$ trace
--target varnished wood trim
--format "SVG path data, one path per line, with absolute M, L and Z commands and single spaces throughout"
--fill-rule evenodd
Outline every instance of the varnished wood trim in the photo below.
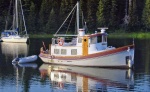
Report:
M 66 60 L 73 60 L 86 59 L 91 58 L 104 56 L 117 53 L 124 51 L 127 51 L 129 49 L 127 48 L 134 49 L 134 45 L 126 45 L 128 46 L 121 47 L 114 49 L 102 52 L 91 54 L 90 54 L 86 56 L 80 56 L 82 55 L 78 56 L 80 55 L 74 56 L 54 56 L 55 59 Z M 40 56 L 46 58 L 50 58 L 52 57 L 48 54 L 42 54 L 41 52 Z

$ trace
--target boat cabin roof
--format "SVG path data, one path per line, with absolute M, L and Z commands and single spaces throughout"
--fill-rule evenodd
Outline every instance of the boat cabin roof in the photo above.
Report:
M 104 35 L 107 36 L 109 34 L 105 33 L 101 33 L 99 32 L 97 33 L 89 34 L 85 34 L 84 36 L 91 37 L 100 36 Z M 76 37 L 80 35 L 73 35 L 61 34 L 55 34 L 54 37 Z M 83 37 L 83 36 L 79 36 L 82 37 Z

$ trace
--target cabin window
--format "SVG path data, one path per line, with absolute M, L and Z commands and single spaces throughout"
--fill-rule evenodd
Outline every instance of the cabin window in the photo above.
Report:
M 102 35 L 102 42 L 107 42 L 107 36 L 106 35 Z
M 66 79 L 66 75 L 61 75 L 61 79 Z
M 97 39 L 98 43 L 102 41 L 102 37 L 100 36 L 99 35 Z
M 71 74 L 71 81 L 77 81 L 77 79 L 76 74 Z
M 66 55 L 66 49 L 61 49 L 61 54 Z
M 54 78 L 58 79 L 59 77 L 59 75 L 58 74 L 54 74 Z
M 97 42 L 97 37 L 91 37 L 91 44 L 96 44 Z
M 54 53 L 57 54 L 59 54 L 59 49 L 54 49 Z
M 77 55 L 77 49 L 72 49 L 71 51 L 71 55 Z
M 78 43 L 82 43 L 82 38 L 78 38 Z

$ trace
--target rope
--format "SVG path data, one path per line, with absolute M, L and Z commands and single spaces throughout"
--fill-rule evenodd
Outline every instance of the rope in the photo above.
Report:
M 74 11 L 69 24 L 66 32 L 67 33 L 70 25 L 73 18 L 73 16 L 75 12 L 76 11 Z
M 62 27 L 68 18 L 76 7 L 78 5 L 76 4 L 72 10 L 63 23 L 60 27 L 55 34 L 56 35 Z

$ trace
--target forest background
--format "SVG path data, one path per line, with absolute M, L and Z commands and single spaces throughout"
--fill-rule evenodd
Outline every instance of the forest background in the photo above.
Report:
M 80 11 L 83 11 L 84 21 L 85 19 L 88 29 L 88 31 L 91 32 L 95 31 L 99 27 L 108 27 L 110 33 L 119 31 L 124 32 L 149 32 L 150 30 L 150 0 L 80 0 Z M 28 32 L 28 33 L 33 34 L 42 34 L 40 33 L 52 34 L 56 32 L 74 6 L 76 4 L 77 0 L 22 0 L 23 8 L 25 16 L 26 24 Z M 3 31 L 5 28 L 5 22 L 7 17 L 9 13 L 8 13 L 10 2 L 10 0 L 0 0 L 0 31 Z M 67 25 L 69 25 L 70 21 L 68 20 L 63 27 L 64 32 L 66 27 L 67 29 Z M 70 26 L 69 30 L 72 30 L 74 26 L 73 22 Z

